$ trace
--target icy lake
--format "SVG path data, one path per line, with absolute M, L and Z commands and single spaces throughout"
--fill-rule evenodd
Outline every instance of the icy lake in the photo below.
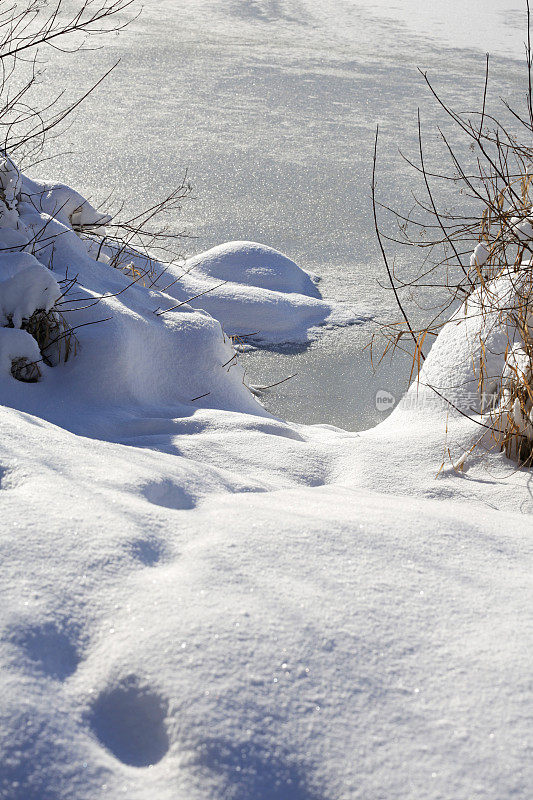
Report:
M 428 70 L 442 93 L 460 108 L 479 108 L 484 83 L 485 51 L 492 53 L 489 101 L 495 103 L 501 95 L 516 100 L 524 79 L 523 50 L 525 11 L 521 0 L 440 3 L 397 0 L 388 4 L 363 0 L 328 3 L 306 0 L 147 0 L 139 19 L 100 51 L 59 57 L 49 70 L 43 90 L 50 93 L 65 89 L 65 66 L 72 72 L 66 93 L 84 91 L 119 58 L 121 63 L 76 114 L 71 128 L 56 147 L 64 154 L 36 168 L 34 175 L 58 177 L 98 203 L 111 194 L 137 211 L 163 195 L 187 172 L 194 187 L 194 199 L 186 204 L 176 225 L 196 238 L 184 241 L 183 252 L 189 256 L 229 240 L 246 239 L 271 245 L 320 278 L 323 297 L 346 301 L 379 319 L 397 319 L 391 294 L 379 285 L 386 279 L 373 232 L 370 197 L 371 156 L 376 123 L 380 124 L 382 140 L 378 188 L 383 199 L 409 206 L 412 178 L 397 152 L 397 146 L 410 153 L 416 145 L 416 109 L 420 105 L 426 130 L 442 119 L 416 68 Z M 374 402 L 377 389 L 386 389 L 398 398 L 407 386 L 408 370 L 401 359 L 373 375 L 367 349 L 375 324 L 365 324 L 326 332 L 304 352 L 257 351 L 243 356 L 250 383 L 268 385 L 295 373 L 295 377 L 264 395 L 263 401 L 273 413 L 301 423 L 327 422 L 351 430 L 361 430 L 383 419 Z M 417 265 L 399 262 L 409 272 Z

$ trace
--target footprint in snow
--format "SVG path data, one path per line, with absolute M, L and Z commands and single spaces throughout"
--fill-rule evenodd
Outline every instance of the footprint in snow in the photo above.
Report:
M 26 625 L 15 628 L 8 639 L 21 650 L 23 657 L 33 669 L 56 680 L 63 681 L 76 671 L 80 659 L 78 653 L 74 638 L 53 621 L 39 625 Z
M 165 549 L 163 543 L 155 539 L 138 539 L 130 543 L 130 551 L 133 557 L 139 561 L 145 566 L 155 566 L 165 555 Z
M 166 480 L 156 481 L 145 484 L 141 489 L 143 496 L 151 503 L 166 508 L 180 510 L 188 510 L 195 507 L 195 501 L 184 489 L 167 478 Z
M 148 767 L 157 763 L 164 757 L 169 748 L 169 740 L 165 722 L 168 708 L 166 700 L 154 689 L 144 685 L 134 676 L 129 676 L 118 685 L 108 688 L 99 695 L 91 709 L 90 722 L 91 727 L 101 744 L 124 764 L 139 768 Z
M 302 759 L 295 754 L 279 754 L 274 748 L 270 751 L 252 741 L 239 742 L 226 740 L 221 738 L 208 738 L 196 747 L 196 765 L 216 774 L 223 783 L 222 794 L 235 800 L 306 800 L 327 800 L 324 796 L 313 789 L 306 777 L 307 771 L 302 763 Z
M 17 470 L 0 466 L 0 490 L 11 490 L 17 488 L 21 483 L 23 479 L 19 471 Z

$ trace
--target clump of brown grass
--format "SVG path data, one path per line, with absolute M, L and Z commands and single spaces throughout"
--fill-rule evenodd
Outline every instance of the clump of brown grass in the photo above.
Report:
M 37 382 L 41 376 L 41 372 L 38 365 L 34 362 L 30 362 L 25 356 L 20 358 L 17 358 L 12 361 L 11 370 L 12 376 L 17 380 L 28 383 Z
M 52 309 L 47 312 L 40 310 L 35 311 L 29 319 L 23 322 L 22 328 L 30 333 L 37 342 L 44 362 L 49 366 L 55 366 L 62 362 L 67 362 L 71 356 L 76 354 L 78 346 L 78 340 L 65 318 L 59 311 Z
M 451 169 L 430 170 L 426 164 L 420 115 L 418 111 L 418 161 L 406 159 L 422 180 L 425 198 L 415 198 L 414 210 L 405 212 L 377 202 L 375 181 L 379 130 L 375 141 L 372 188 L 375 229 L 392 290 L 402 317 L 402 322 L 382 325 L 378 335 L 384 338 L 380 358 L 399 349 L 409 352 L 412 358 L 411 378 L 420 374 L 428 343 L 436 337 L 454 310 L 464 303 L 467 312 L 481 317 L 482 321 L 500 327 L 507 339 L 502 358 L 503 367 L 497 375 L 490 374 L 486 342 L 481 335 L 474 365 L 474 377 L 484 419 L 480 424 L 489 429 L 493 443 L 521 465 L 531 466 L 533 461 L 533 148 L 530 143 L 533 130 L 532 64 L 529 4 L 526 0 L 527 16 L 526 64 L 527 68 L 526 113 L 521 114 L 504 101 L 505 112 L 519 132 L 511 133 L 508 125 L 488 114 L 486 104 L 490 60 L 487 54 L 482 104 L 480 112 L 457 113 L 443 100 L 424 72 L 423 78 L 444 113 L 467 142 L 473 157 L 466 166 L 452 142 L 439 128 L 440 138 L 450 158 Z M 390 265 L 384 246 L 385 240 L 423 249 L 426 256 L 418 276 L 407 282 L 401 280 Z M 427 292 L 429 286 L 439 299 L 432 320 L 417 326 L 406 311 L 405 290 L 416 298 Z M 435 187 L 439 181 L 455 187 L 469 205 L 467 214 L 438 209 Z M 378 221 L 377 206 L 392 214 L 397 224 L 396 236 L 387 235 Z M 483 409 L 483 398 L 491 395 L 490 407 Z M 374 337 L 370 350 L 377 345 Z
M 27 319 L 23 320 L 21 328 L 30 334 L 37 342 L 41 355 L 41 360 L 30 362 L 26 357 L 14 358 L 11 367 L 11 373 L 14 378 L 23 382 L 36 382 L 41 378 L 42 374 L 39 364 L 43 363 L 49 366 L 55 366 L 68 361 L 70 357 L 75 355 L 79 346 L 78 340 L 74 332 L 74 328 L 69 325 L 64 315 L 54 308 L 48 311 L 38 309 Z

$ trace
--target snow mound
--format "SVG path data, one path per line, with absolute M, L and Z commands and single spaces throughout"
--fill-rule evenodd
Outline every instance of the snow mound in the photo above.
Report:
M 292 293 L 318 298 L 321 296 L 312 277 L 286 256 L 273 248 L 257 243 L 245 241 L 233 241 L 212 248 L 187 260 L 184 267 L 188 271 L 205 276 L 279 292 Z
M 10 258 L 4 256 L 5 260 L 16 264 L 27 263 L 28 265 L 20 269 L 12 276 L 0 281 L 0 324 L 5 326 L 9 322 L 15 328 L 21 328 L 23 320 L 28 320 L 36 310 L 49 311 L 61 295 L 61 290 L 52 273 L 32 256 L 28 254 L 13 254 Z M 0 277 L 1 273 L 1 258 L 0 260 Z
M 422 417 L 431 409 L 439 415 L 453 410 L 448 401 L 460 412 L 473 417 L 489 406 L 492 401 L 490 394 L 497 384 L 498 377 L 504 373 L 507 351 L 519 333 L 510 325 L 503 311 L 516 303 L 517 281 L 516 277 L 503 275 L 482 290 L 490 293 L 492 307 L 487 309 L 487 301 L 483 301 L 478 291 L 474 292 L 457 310 L 443 326 L 423 364 L 418 379 L 414 381 L 407 393 L 385 424 L 394 422 L 403 409 L 411 416 L 420 407 Z M 479 366 L 481 355 L 485 363 L 485 380 L 482 395 L 478 385 L 479 379 Z
M 203 308 L 219 321 L 227 335 L 241 337 L 249 344 L 265 347 L 272 345 L 295 344 L 304 345 L 316 339 L 321 329 L 364 323 L 372 317 L 365 309 L 357 309 L 342 303 L 323 300 L 312 277 L 279 251 L 257 243 L 235 241 L 218 246 L 185 261 L 182 267 L 171 266 L 165 273 L 166 291 L 180 302 L 188 300 L 193 307 Z M 165 282 L 161 281 L 158 285 L 164 288 Z
M 11 376 L 12 363 L 19 359 L 23 359 L 32 362 L 40 361 L 41 355 L 37 342 L 30 334 L 25 331 L 14 328 L 7 328 L 0 331 L 0 379 Z

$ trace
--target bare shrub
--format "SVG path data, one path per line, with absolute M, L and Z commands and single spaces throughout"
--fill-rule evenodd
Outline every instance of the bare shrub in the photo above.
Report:
M 11 3 L 0 9 L 0 155 L 5 161 L 7 171 L 14 175 L 13 180 L 0 182 L 0 214 L 17 214 L 19 171 L 42 161 L 44 144 L 54 137 L 61 137 L 65 127 L 61 125 L 99 85 L 116 65 L 72 102 L 64 105 L 61 92 L 49 102 L 38 104 L 38 86 L 46 70 L 45 52 L 48 48 L 70 54 L 93 48 L 98 37 L 120 31 L 135 17 L 134 0 L 56 0 L 52 3 L 41 0 L 26 0 L 21 3 Z M 110 215 L 101 211 L 106 225 L 82 223 L 83 214 L 74 212 L 70 219 L 73 229 L 87 244 L 94 258 L 122 271 L 132 279 L 123 291 L 137 283 L 151 288 L 178 256 L 177 245 L 185 233 L 175 231 L 171 219 L 192 190 L 186 175 L 179 185 L 151 207 L 133 215 L 122 217 L 123 204 Z M 53 366 L 76 354 L 79 344 L 75 331 L 86 324 L 96 324 L 102 320 L 75 325 L 71 323 L 72 313 L 82 307 L 74 291 L 78 279 L 65 277 L 60 283 L 63 294 L 50 311 L 36 310 L 29 319 L 24 319 L 22 327 L 36 339 L 42 356 L 41 362 Z M 22 381 L 34 381 L 40 378 L 39 362 L 28 363 L 27 359 L 14 359 L 12 369 L 13 376 Z M 31 241 L 9 250 L 28 250 L 38 258 L 40 249 L 51 243 L 45 223 Z M 31 197 L 30 202 L 40 211 L 40 197 Z M 162 269 L 158 261 L 163 256 L 168 265 Z M 88 305 L 97 305 L 102 298 L 112 295 L 103 295 Z
M 415 197 L 413 209 L 406 212 L 377 201 L 376 180 L 379 129 L 376 132 L 372 186 L 375 228 L 391 287 L 401 314 L 401 321 L 383 325 L 371 344 L 374 352 L 379 345 L 380 357 L 399 349 L 409 352 L 412 358 L 412 375 L 419 376 L 429 346 L 457 307 L 464 303 L 469 314 L 506 331 L 506 343 L 500 361 L 505 366 L 496 374 L 490 374 L 484 339 L 479 344 L 479 355 L 474 364 L 474 383 L 480 399 L 481 425 L 489 430 L 494 444 L 521 464 L 532 465 L 533 455 L 533 147 L 532 59 L 530 33 L 530 9 L 527 1 L 526 82 L 524 111 L 519 111 L 504 100 L 503 118 L 498 119 L 488 113 L 486 103 L 489 74 L 489 55 L 486 59 L 484 89 L 480 109 L 476 112 L 457 112 L 444 100 L 426 73 L 421 74 L 436 103 L 469 148 L 471 156 L 467 165 L 450 138 L 439 127 L 439 138 L 448 157 L 448 166 L 433 170 L 427 167 L 420 112 L 417 121 L 418 159 L 406 159 L 421 181 L 424 195 Z M 423 266 L 408 284 L 399 279 L 384 248 L 388 240 L 424 253 Z M 402 290 L 408 287 L 415 298 L 431 291 L 437 306 L 430 320 L 418 325 L 414 323 L 402 300 Z M 453 187 L 463 202 L 463 210 L 457 213 L 441 206 L 438 199 L 439 186 Z M 379 207 L 393 216 L 397 226 L 394 235 L 387 233 L 377 217 Z M 440 387 L 429 387 L 452 406 Z M 491 402 L 483 407 L 482 398 L 491 397 Z

